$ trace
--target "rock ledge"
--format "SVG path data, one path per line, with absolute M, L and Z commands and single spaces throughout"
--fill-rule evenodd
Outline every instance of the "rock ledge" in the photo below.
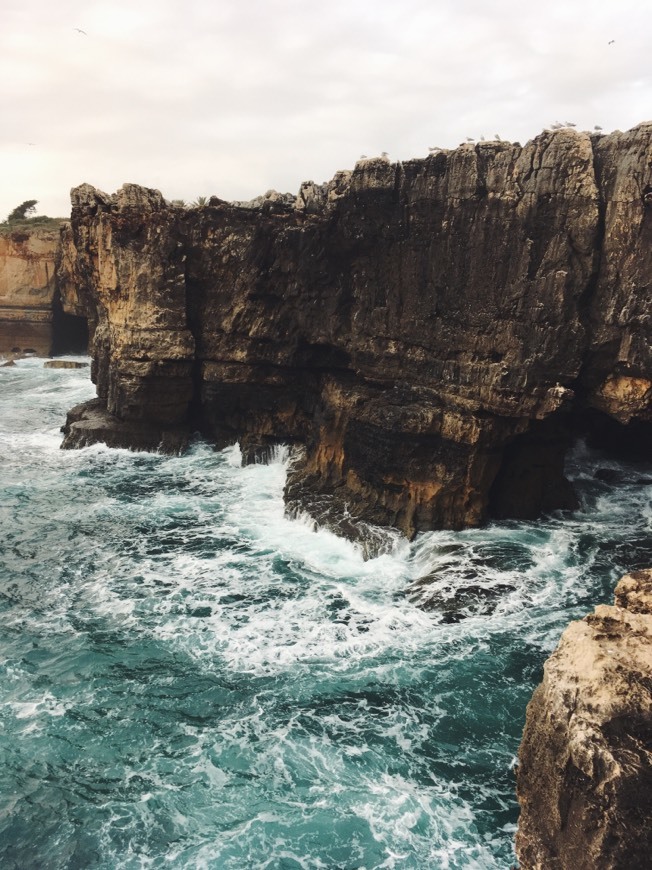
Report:
M 648 868 L 652 851 L 652 826 L 649 821 L 652 804 L 652 568 L 631 573 L 620 580 L 615 591 L 615 606 L 601 605 L 581 621 L 574 622 L 565 630 L 557 649 L 544 665 L 544 678 L 528 706 L 517 777 L 521 814 L 516 843 L 521 870 L 604 870 Z

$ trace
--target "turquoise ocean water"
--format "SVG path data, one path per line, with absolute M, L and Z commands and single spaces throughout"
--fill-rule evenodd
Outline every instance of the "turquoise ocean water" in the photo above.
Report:
M 241 468 L 238 446 L 217 453 L 199 440 L 183 458 L 94 448 L 61 452 L 59 428 L 69 407 L 95 394 L 86 370 L 45 370 L 41 359 L 28 359 L 0 371 L 0 865 L 5 868 L 316 868 L 509 868 L 517 814 L 512 770 L 529 697 L 541 674 L 541 667 L 568 621 L 611 599 L 616 578 L 632 568 L 652 565 L 652 467 L 628 466 L 578 447 L 568 466 L 581 494 L 582 508 L 568 517 L 492 525 L 479 531 L 426 533 L 411 544 L 386 534 L 386 554 L 366 561 L 355 545 L 283 515 L 282 491 L 288 459 L 282 449 L 271 464 Z M 410 585 L 428 573 L 435 578 L 429 586 Z

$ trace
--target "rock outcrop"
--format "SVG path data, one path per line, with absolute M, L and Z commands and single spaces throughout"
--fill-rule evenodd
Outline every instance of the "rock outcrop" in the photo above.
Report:
M 32 226 L 28 223 L 0 231 L 0 354 L 33 352 L 46 356 L 57 350 L 60 343 L 62 350 L 82 350 L 87 342 L 87 335 L 85 326 L 87 313 L 84 304 L 78 300 L 71 282 L 66 282 L 67 290 L 73 294 L 72 298 L 61 298 L 56 278 L 62 267 L 61 258 L 60 234 L 69 230 L 65 223 L 52 220 L 46 224 Z
M 528 706 L 517 775 L 521 813 L 517 838 L 517 852 L 522 870 L 644 870 L 649 867 L 652 850 L 650 811 L 652 804 L 652 569 L 626 575 L 616 587 L 615 606 L 598 605 L 593 614 L 568 626 L 558 647 L 544 666 L 544 678 Z
M 107 437 L 124 446 L 180 445 L 179 431 L 197 427 L 220 445 L 240 440 L 245 458 L 251 460 L 279 441 L 300 446 L 285 490 L 288 504 L 340 528 L 352 518 L 398 527 L 410 536 L 423 528 L 476 526 L 489 516 L 530 518 L 545 510 L 574 506 L 574 495 L 563 475 L 564 454 L 571 436 L 571 416 L 587 408 L 621 428 L 651 424 L 652 362 L 650 347 L 652 206 L 645 197 L 652 183 L 652 123 L 628 132 L 596 137 L 568 129 L 541 135 L 525 146 L 489 141 L 399 164 L 382 159 L 363 160 L 325 185 L 304 184 L 296 200 L 273 192 L 248 204 L 231 204 L 212 198 L 208 206 L 189 210 L 169 206 L 158 192 L 127 184 L 112 197 L 84 184 L 72 191 L 72 222 L 60 282 L 85 305 L 95 325 L 92 370 L 105 416 L 100 426 L 96 405 L 87 419 L 79 408 L 64 440 L 68 447 Z
M 55 292 L 55 257 L 59 239 L 59 228 L 46 228 L 35 230 L 18 229 L 0 233 L 0 353 L 15 352 L 30 350 L 46 355 L 50 353 L 53 337 L 53 300 Z

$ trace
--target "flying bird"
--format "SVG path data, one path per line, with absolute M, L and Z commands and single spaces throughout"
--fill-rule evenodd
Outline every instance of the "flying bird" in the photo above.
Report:
M 608 42 L 608 45 L 614 44 L 615 43 L 615 39 L 614 41 L 613 39 Z
M 87 32 L 79 28 L 75 27 L 74 30 L 79 33 L 86 36 L 88 35 Z
M 368 159 L 367 156 L 368 155 L 362 154 L 359 159 L 361 160 Z

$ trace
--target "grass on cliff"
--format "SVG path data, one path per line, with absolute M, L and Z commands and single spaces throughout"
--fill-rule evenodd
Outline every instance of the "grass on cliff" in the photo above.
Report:
M 18 231 L 28 231 L 32 229 L 42 228 L 55 230 L 69 219 L 62 217 L 49 217 L 44 215 L 10 221 L 12 222 L 4 221 L 0 222 L 0 233 L 5 234 L 9 234 Z

